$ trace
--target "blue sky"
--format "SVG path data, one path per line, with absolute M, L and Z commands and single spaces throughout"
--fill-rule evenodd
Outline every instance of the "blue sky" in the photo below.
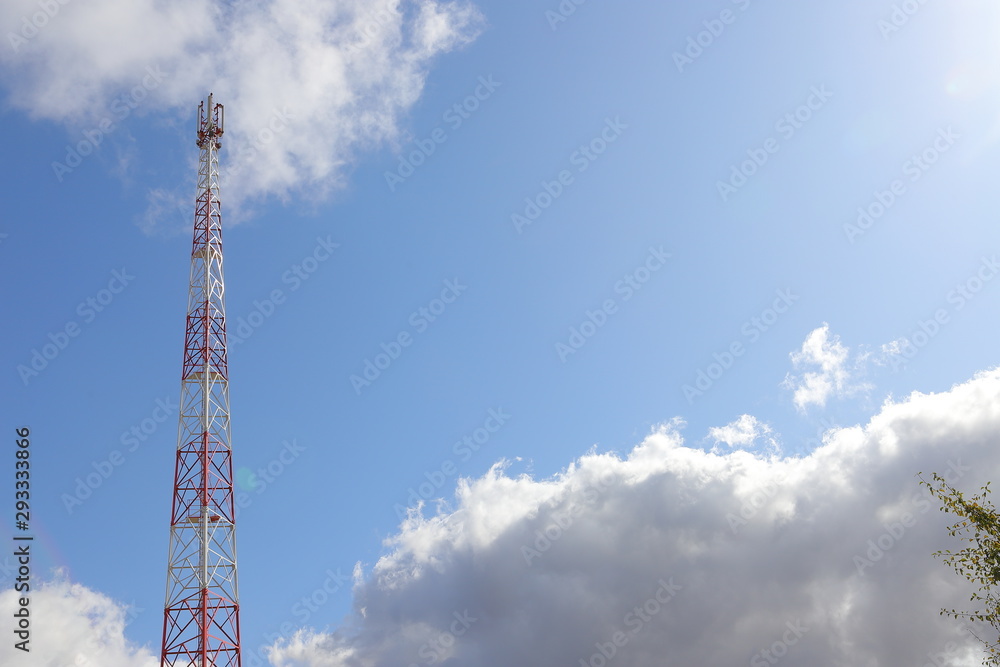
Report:
M 874 452 L 886 401 L 939 392 L 941 404 L 914 413 L 923 426 L 899 426 L 897 438 L 941 436 L 912 447 L 943 467 L 949 451 L 978 452 L 980 470 L 994 470 L 997 457 L 944 427 L 955 414 L 967 415 L 967 432 L 988 432 L 994 419 L 982 392 L 952 389 L 996 365 L 996 228 L 998 9 L 980 0 L 947 3 L 635 2 L 389 3 L 384 16 L 360 2 L 180 3 L 175 6 L 55 3 L 37 34 L 24 27 L 46 4 L 28 0 L 4 5 L 2 71 L 5 216 L 0 226 L 7 331 L 3 383 L 7 432 L 28 424 L 33 434 L 35 576 L 135 606 L 123 636 L 137 648 L 119 664 L 143 664 L 142 651 L 159 652 L 176 419 L 195 173 L 194 113 L 211 88 L 226 110 L 224 217 L 230 355 L 236 484 L 250 503 L 239 514 L 238 534 L 244 651 L 267 645 L 284 629 L 343 630 L 340 663 L 305 641 L 283 655 L 284 664 L 428 664 L 415 647 L 378 644 L 365 633 L 396 632 L 359 612 L 366 600 L 402 615 L 454 605 L 445 584 L 410 601 L 391 598 L 376 563 L 406 572 L 404 553 L 446 578 L 466 562 L 453 555 L 422 561 L 415 536 L 487 496 L 454 496 L 459 477 L 534 498 L 518 484 L 555 485 L 590 452 L 635 461 L 635 447 L 658 437 L 706 457 L 809 458 L 827 428 L 848 435 L 859 424 Z M 563 617 L 567 651 L 530 664 L 574 664 L 601 637 Z M 491 665 L 481 625 L 447 658 L 463 665 Z M 299 604 L 336 572 L 350 576 L 359 563 L 359 583 L 346 581 L 307 614 Z M 424 524 L 400 528 L 400 512 L 425 483 Z M 882 522 L 888 496 L 865 496 L 858 481 L 857 510 Z M 531 521 L 540 510 L 510 506 L 497 490 L 495 513 Z M 765 631 L 731 648 L 741 661 L 770 641 Z M 787 659 L 836 661 L 813 642 Z M 34 353 L 66 342 L 36 373 L 28 373 Z M 730 492 L 678 482 L 680 498 Z M 107 467 L 120 454 L 98 487 L 78 491 L 79 481 Z M 622 562 L 612 551 L 592 556 L 598 570 Z M 621 664 L 652 665 L 634 644 Z M 884 463 L 906 486 L 918 470 Z M 953 584 L 929 558 L 921 572 Z M 898 649 L 889 632 L 870 654 Z M 921 622 L 939 623 L 934 602 Z M 944 532 L 926 527 L 928 545 Z

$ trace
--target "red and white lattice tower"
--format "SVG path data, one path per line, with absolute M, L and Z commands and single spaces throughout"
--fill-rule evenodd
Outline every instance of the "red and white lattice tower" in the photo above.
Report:
M 198 141 L 200 157 L 181 389 L 180 414 L 170 532 L 161 667 L 241 667 L 229 400 L 218 157 L 223 131 L 223 109 L 211 96 L 199 106 Z

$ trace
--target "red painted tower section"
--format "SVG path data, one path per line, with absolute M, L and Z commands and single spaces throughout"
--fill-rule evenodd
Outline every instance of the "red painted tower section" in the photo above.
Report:
M 241 667 L 229 400 L 218 157 L 223 131 L 223 107 L 210 97 L 199 106 L 198 141 L 200 157 L 181 388 L 180 413 L 170 531 L 161 667 Z

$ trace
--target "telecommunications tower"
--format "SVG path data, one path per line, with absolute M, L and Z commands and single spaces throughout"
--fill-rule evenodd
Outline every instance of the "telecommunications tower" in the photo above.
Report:
M 213 103 L 212 95 L 199 105 L 197 141 L 200 153 L 182 376 L 178 441 L 170 529 L 168 564 L 161 661 L 161 667 L 241 667 L 235 528 L 230 425 L 218 155 L 223 127 L 223 105 Z

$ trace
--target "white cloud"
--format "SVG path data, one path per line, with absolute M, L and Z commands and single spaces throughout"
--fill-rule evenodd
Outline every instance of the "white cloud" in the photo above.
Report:
M 717 444 L 722 443 L 732 448 L 752 445 L 760 438 L 772 433 L 772 429 L 766 424 L 759 421 L 751 415 L 744 414 L 734 421 L 722 427 L 709 427 L 709 437 L 713 438 Z
M 24 27 L 39 10 L 36 0 L 17 0 L 0 6 L 0 33 L 18 38 L 0 51 L 9 104 L 37 118 L 69 123 L 77 130 L 93 130 L 104 117 L 118 123 L 132 113 L 167 112 L 170 118 L 183 118 L 193 138 L 192 111 L 210 90 L 227 107 L 223 160 L 231 176 L 223 189 L 227 211 L 257 197 L 301 195 L 318 199 L 341 184 L 345 167 L 357 151 L 400 139 L 399 118 L 419 99 L 432 58 L 474 40 L 483 19 L 468 0 L 387 0 L 376 4 L 360 0 L 270 0 L 232 3 L 177 0 L 173 2 L 97 0 L 52 5 L 59 8 L 37 31 Z M 172 207 L 161 204 L 178 196 L 169 188 L 153 192 L 148 217 L 154 222 Z M 189 201 L 190 183 L 182 197 Z
M 907 342 L 907 338 L 901 338 L 888 342 L 890 343 L 883 344 L 880 348 L 883 355 L 888 356 L 899 355 L 905 347 Z
M 831 430 L 817 449 L 798 458 L 764 457 L 740 450 L 719 454 L 685 446 L 677 422 L 651 434 L 624 458 L 608 454 L 588 453 L 552 479 L 508 478 L 500 465 L 481 478 L 460 483 L 454 510 L 410 518 L 388 543 L 389 551 L 355 589 L 355 613 L 343 629 L 330 633 L 307 629 L 275 647 L 272 658 L 279 667 L 454 665 L 485 667 L 521 665 L 615 665 L 627 666 L 772 664 L 760 651 L 773 651 L 786 666 L 926 665 L 932 654 L 948 653 L 953 666 L 979 665 L 980 647 L 955 621 L 938 616 L 939 607 L 966 607 L 970 588 L 931 553 L 936 549 L 960 546 L 946 534 L 947 518 L 924 496 L 915 476 L 919 471 L 947 473 L 960 488 L 973 489 L 1000 473 L 995 434 L 1000 426 L 1000 371 L 994 370 L 940 394 L 914 394 L 899 403 L 887 402 L 867 425 Z M 682 587 L 669 596 L 664 584 Z
M 789 355 L 795 370 L 818 365 L 818 370 L 805 372 L 800 377 L 788 373 L 782 385 L 794 390 L 793 401 L 799 410 L 804 410 L 810 405 L 824 406 L 831 395 L 844 396 L 869 389 L 867 384 L 855 382 L 855 373 L 849 360 L 849 350 L 841 344 L 839 336 L 830 335 L 828 323 L 809 333 L 800 350 Z M 853 363 L 855 369 L 864 361 L 863 357 Z
M 786 667 L 949 664 L 964 667 L 980 664 L 981 648 L 955 621 L 938 616 L 940 606 L 967 608 L 970 588 L 931 552 L 961 546 L 945 532 L 948 517 L 938 512 L 917 483 L 916 472 L 944 472 L 960 489 L 973 490 L 1000 473 L 995 434 L 1000 426 L 1000 368 L 938 394 L 915 393 L 899 403 L 887 402 L 866 425 L 830 430 L 815 450 L 798 458 L 765 457 L 737 449 L 721 454 L 685 446 L 677 419 L 649 435 L 625 457 L 589 452 L 553 478 L 508 477 L 501 462 L 481 478 L 460 483 L 453 511 L 442 510 L 430 517 L 413 514 L 387 543 L 388 552 L 365 577 L 355 572 L 355 613 L 334 633 L 306 628 L 272 648 L 272 662 L 279 667 L 361 667 L 559 665 L 626 666 L 772 664 L 762 650 Z M 152 649 L 131 645 L 124 639 L 127 607 L 62 576 L 33 592 L 32 604 L 34 645 L 28 661 L 7 642 L 0 644 L 0 664 L 124 667 L 155 667 Z M 0 591 L 0 610 L 10 619 L 17 594 Z M 762 429 L 760 422 L 741 419 L 742 433 Z
M 5 630 L 5 639 L 0 644 L 0 664 L 30 667 L 156 667 L 160 661 L 148 648 L 135 646 L 126 641 L 124 632 L 130 611 L 128 607 L 80 584 L 70 583 L 61 571 L 54 579 L 31 591 L 28 608 L 30 616 L 30 652 L 26 653 L 15 648 L 10 629 Z M 12 589 L 0 591 L 0 607 L 7 626 L 11 626 L 10 620 L 18 605 L 19 594 Z

